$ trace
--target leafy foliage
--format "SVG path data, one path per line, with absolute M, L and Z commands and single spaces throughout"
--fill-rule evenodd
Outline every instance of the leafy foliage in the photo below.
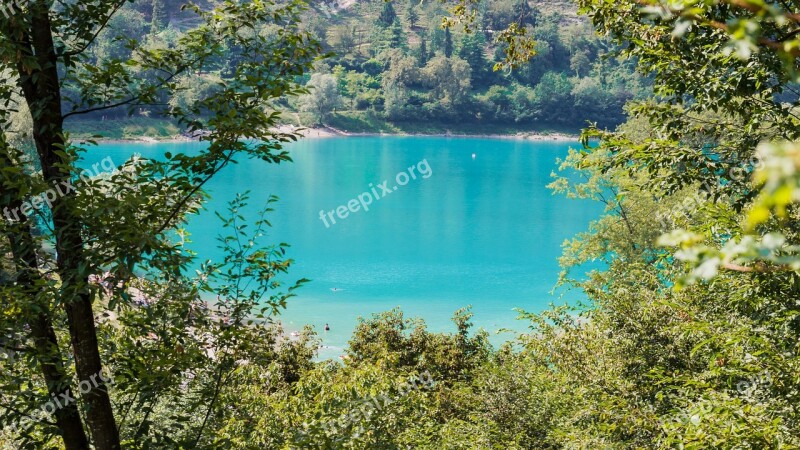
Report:
M 2 84 L 0 118 L 0 208 L 28 211 L 2 223 L 0 417 L 6 426 L 0 440 L 33 447 L 95 448 L 461 448 L 465 449 L 618 448 L 800 448 L 800 375 L 799 180 L 796 75 L 797 21 L 794 4 L 726 1 L 662 2 L 579 0 L 580 9 L 609 40 L 597 45 L 577 23 L 567 39 L 556 22 L 523 2 L 461 2 L 450 17 L 475 33 L 475 24 L 491 24 L 516 40 L 532 34 L 538 43 L 536 62 L 473 97 L 471 89 L 499 75 L 476 71 L 484 36 L 461 34 L 459 56 L 446 56 L 447 32 L 431 27 L 429 50 L 414 58 L 396 38 L 399 21 L 393 18 L 367 49 L 306 74 L 322 50 L 309 35 L 316 27 L 298 3 L 222 2 L 209 9 L 195 5 L 193 26 L 178 32 L 169 26 L 182 15 L 166 1 L 148 14 L 103 2 L 51 10 L 36 2 L 19 18 L 0 20 L 3 69 L 19 85 Z M 279 162 L 290 161 L 281 144 L 294 138 L 274 131 L 276 109 L 291 94 L 308 94 L 302 101 L 322 116 L 341 103 L 357 108 L 380 108 L 397 121 L 410 114 L 444 117 L 478 99 L 494 117 L 517 121 L 548 116 L 567 122 L 581 116 L 557 107 L 572 100 L 586 110 L 608 115 L 608 104 L 636 97 L 620 92 L 639 83 L 626 71 L 634 66 L 653 81 L 655 96 L 628 104 L 628 121 L 611 132 L 594 125 L 585 132 L 583 148 L 571 151 L 549 185 L 558 194 L 602 202 L 607 212 L 564 246 L 561 284 L 585 291 L 588 301 L 535 314 L 519 312 L 531 331 L 495 350 L 484 331 L 472 331 L 468 309 L 454 314 L 455 333 L 432 333 L 397 309 L 361 321 L 341 362 L 312 360 L 317 343 L 311 330 L 287 337 L 273 319 L 303 282 L 284 284 L 290 267 L 286 244 L 262 247 L 270 205 L 251 223 L 243 212 L 248 199 L 244 193 L 222 215 L 224 260 L 206 262 L 197 274 L 186 273 L 193 258 L 184 248 L 182 223 L 202 205 L 204 181 L 240 157 Z M 206 147 L 197 154 L 165 155 L 163 162 L 132 158 L 107 175 L 82 179 L 77 168 L 81 153 L 62 131 L 63 115 L 93 114 L 133 105 L 166 115 L 191 130 L 208 130 Z M 131 33 L 155 24 L 145 46 L 93 41 L 96 29 L 117 11 L 127 11 Z M 24 420 L 50 398 L 71 396 L 100 361 L 115 377 L 49 417 Z M 55 40 L 49 53 L 7 35 L 32 36 L 49 19 Z M 73 193 L 33 208 L 31 201 L 62 181 L 74 182 Z M 338 47 L 362 38 L 348 26 L 338 26 Z M 10 123 L 22 114 L 31 120 L 33 148 L 23 129 Z M 612 45 L 620 60 L 595 58 L 603 45 Z M 322 86 L 317 96 L 298 85 Z M 382 1 L 360 7 L 386 10 Z M 15 101 L 29 109 L 12 112 Z

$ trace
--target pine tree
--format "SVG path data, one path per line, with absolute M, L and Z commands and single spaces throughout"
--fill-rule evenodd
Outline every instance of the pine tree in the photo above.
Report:
M 445 28 L 445 36 L 444 49 L 444 53 L 447 58 L 451 57 L 453 53 L 453 44 L 451 32 L 449 28 Z
M 388 30 L 389 36 L 389 48 L 406 48 L 406 37 L 400 21 L 397 17 Z
M 472 70 L 472 79 L 474 84 L 483 84 L 486 80 L 486 71 L 488 64 L 484 52 L 484 43 L 481 35 L 474 33 L 468 33 L 463 35 L 458 53 L 458 56 L 468 62 Z
M 388 27 L 392 25 L 398 17 L 395 11 L 391 1 L 384 2 L 383 10 L 381 12 L 378 19 L 378 23 L 383 27 Z
M 413 1 L 409 1 L 406 13 L 406 17 L 408 21 L 411 28 L 415 27 L 419 19 L 419 16 L 416 10 L 415 5 Z
M 418 66 L 423 67 L 427 64 L 428 58 L 427 42 L 424 36 L 422 36 L 420 44 L 418 58 Z

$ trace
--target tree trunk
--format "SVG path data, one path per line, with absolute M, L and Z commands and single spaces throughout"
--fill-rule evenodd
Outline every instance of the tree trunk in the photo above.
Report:
M 102 368 L 92 307 L 92 298 L 88 286 L 89 265 L 84 256 L 84 243 L 81 234 L 81 220 L 68 208 L 73 192 L 58 196 L 53 202 L 52 215 L 57 255 L 57 267 L 62 283 L 61 300 L 66 309 L 77 374 L 81 381 L 97 380 L 98 386 L 82 394 L 87 410 L 87 417 L 93 445 L 100 450 L 114 450 L 120 448 L 119 435 L 106 385 L 100 378 Z M 24 37 L 26 47 L 30 46 L 31 53 L 25 56 L 36 58 L 39 67 L 26 67 L 20 61 L 19 70 L 20 84 L 33 118 L 33 135 L 45 180 L 51 185 L 61 186 L 61 182 L 70 182 L 71 173 L 67 168 L 72 163 L 63 157 L 63 150 L 66 143 L 63 134 L 63 118 L 61 110 L 60 83 L 49 15 L 49 1 L 38 0 L 31 3 L 32 28 L 29 35 Z
M 62 399 L 74 399 L 75 395 L 71 388 L 71 380 L 66 375 L 60 355 L 60 350 L 56 335 L 49 317 L 44 314 L 39 314 L 30 324 L 32 334 L 40 360 L 40 368 L 44 376 L 50 395 L 64 403 Z M 86 450 L 90 448 L 76 403 L 72 402 L 68 405 L 58 408 L 55 413 L 57 422 L 66 450 Z
M 71 389 L 71 379 L 66 373 L 61 355 L 61 350 L 52 323 L 47 302 L 43 300 L 34 302 L 31 312 L 26 312 L 38 362 L 50 396 L 60 400 L 75 398 Z M 7 236 L 15 263 L 17 272 L 16 282 L 21 286 L 30 287 L 30 294 L 34 299 L 42 284 L 35 248 L 35 242 L 26 218 L 23 217 L 19 222 L 12 222 L 11 231 Z M 88 450 L 89 446 L 77 406 L 77 402 L 64 403 L 62 407 L 55 410 L 56 422 L 67 450 Z M 21 192 L 2 192 L 13 199 L 7 206 L 14 211 L 22 211 Z M 0 158 L 0 166 L 13 167 L 14 163 L 5 153 Z M 0 186 L 0 192 L 4 188 Z

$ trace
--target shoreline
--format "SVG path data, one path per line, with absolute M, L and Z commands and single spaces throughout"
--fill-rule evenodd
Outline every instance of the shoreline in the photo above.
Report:
M 442 133 L 356 133 L 338 129 L 331 127 L 322 127 L 308 128 L 284 126 L 279 128 L 280 131 L 290 132 L 300 130 L 304 138 L 353 137 L 442 137 L 465 138 L 511 139 L 522 140 L 557 141 L 575 141 L 579 140 L 579 135 L 573 135 L 562 133 L 519 132 L 512 134 L 491 134 L 481 133 L 471 134 L 446 132 Z
M 562 142 L 573 142 L 579 140 L 579 136 L 563 133 L 518 132 L 513 134 L 488 134 L 484 133 L 470 134 L 443 132 L 445 133 L 355 133 L 328 127 L 299 127 L 288 125 L 277 127 L 276 132 L 289 133 L 297 133 L 305 139 L 323 139 L 341 137 L 429 137 L 497 139 Z M 128 143 L 147 144 L 162 144 L 198 142 L 198 139 L 182 135 L 177 135 L 171 137 L 160 139 L 144 136 L 124 139 L 112 138 L 75 139 L 76 142 L 94 141 L 98 143 L 111 144 L 124 144 Z

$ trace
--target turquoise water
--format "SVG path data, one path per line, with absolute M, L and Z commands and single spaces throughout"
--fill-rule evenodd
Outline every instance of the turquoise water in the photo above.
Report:
M 203 213 L 191 220 L 192 246 L 202 260 L 220 258 L 214 239 L 220 231 L 213 210 L 222 211 L 237 192 L 250 191 L 253 209 L 262 207 L 270 195 L 281 197 L 271 218 L 274 229 L 266 242 L 286 242 L 292 245 L 288 256 L 296 260 L 291 276 L 311 279 L 280 318 L 288 330 L 300 329 L 306 323 L 315 326 L 324 342 L 323 356 L 340 355 L 359 317 L 400 306 L 407 315 L 423 317 L 432 331 L 454 331 L 450 318 L 457 309 L 472 304 L 475 324 L 491 332 L 504 328 L 523 331 L 527 325 L 515 319 L 514 307 L 537 312 L 551 304 L 578 299 L 578 292 L 551 292 L 558 278 L 558 259 L 563 241 L 581 231 L 601 212 L 599 205 L 552 195 L 546 188 L 558 157 L 563 157 L 572 143 L 487 139 L 400 137 L 352 137 L 306 140 L 289 146 L 295 163 L 278 165 L 243 160 L 225 170 L 207 186 L 212 198 Z M 87 152 L 87 164 L 109 156 L 119 165 L 134 152 L 149 157 L 161 157 L 164 152 L 197 151 L 198 143 L 174 144 L 103 144 Z M 358 198 L 367 192 L 373 201 L 365 212 Z M 395 177 L 413 166 L 413 176 Z M 381 198 L 384 179 L 391 194 Z M 495 335 L 495 344 L 512 335 Z M 332 330 L 324 332 L 326 322 Z

